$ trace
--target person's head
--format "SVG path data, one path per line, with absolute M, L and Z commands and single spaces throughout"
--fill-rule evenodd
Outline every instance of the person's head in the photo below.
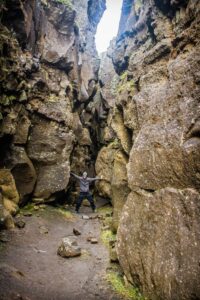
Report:
M 87 177 L 87 172 L 86 171 L 82 173 L 84 174 L 82 176 L 85 180 Z

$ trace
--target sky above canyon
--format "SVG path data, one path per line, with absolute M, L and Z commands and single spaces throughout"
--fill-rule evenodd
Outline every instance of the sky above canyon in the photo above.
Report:
M 117 35 L 119 24 L 121 12 L 122 4 L 122 0 L 107 0 L 106 3 L 107 8 L 99 24 L 97 29 L 96 40 L 96 44 L 97 50 L 99 54 L 106 51 L 109 45 L 111 40 Z

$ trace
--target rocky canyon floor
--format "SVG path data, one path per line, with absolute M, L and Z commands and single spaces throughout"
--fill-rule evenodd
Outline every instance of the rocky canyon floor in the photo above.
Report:
M 116 300 L 121 299 L 112 289 L 106 280 L 106 273 L 109 268 L 109 255 L 108 250 L 101 240 L 101 222 L 96 214 L 92 213 L 89 207 L 82 207 L 79 216 L 69 212 L 65 215 L 61 210 L 46 205 L 45 208 L 35 211 L 33 210 L 31 214 L 22 212 L 19 218 L 24 220 L 26 224 L 24 228 L 6 232 L 0 250 L 0 300 L 20 299 L 27 300 L 64 300 L 109 299 Z M 80 230 L 81 234 L 78 238 L 78 243 L 82 250 L 82 256 L 68 259 L 57 256 L 57 249 L 63 237 L 73 236 L 73 228 Z M 93 236 L 98 240 L 98 244 L 92 244 L 86 240 L 89 236 Z M 86 221 L 82 218 L 83 213 L 91 218 Z

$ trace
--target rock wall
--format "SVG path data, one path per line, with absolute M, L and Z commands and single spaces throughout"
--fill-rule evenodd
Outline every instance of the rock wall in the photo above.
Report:
M 94 121 L 94 115 L 99 113 L 93 105 L 93 99 L 96 93 L 96 86 L 98 78 L 99 60 L 96 50 L 94 38 L 97 25 L 105 9 L 105 0 L 87 1 L 54 0 L 48 1 L 33 0 L 19 1 L 1 1 L 0 66 L 1 77 L 0 120 L 0 167 L 9 169 L 13 174 L 20 197 L 20 204 L 25 203 L 32 196 L 35 201 L 44 202 L 55 200 L 62 193 L 66 192 L 68 188 L 70 168 L 79 173 L 84 169 L 93 171 L 91 166 L 95 157 L 95 153 L 91 146 L 94 137 L 93 130 L 95 126 Z
M 124 201 L 120 206 L 120 211 L 125 202 L 119 222 L 117 238 L 117 250 L 120 263 L 129 281 L 139 287 L 144 294 L 151 299 L 200 299 L 200 283 L 199 254 L 200 240 L 199 235 L 200 221 L 199 212 L 200 162 L 199 157 L 200 149 L 199 130 L 200 118 L 199 95 L 200 90 L 199 83 L 200 51 L 199 47 L 200 27 L 200 2 L 194 0 L 190 1 L 124 0 L 118 36 L 111 46 L 104 60 L 107 65 L 113 63 L 114 67 L 106 78 L 113 78 L 106 83 L 102 78 L 102 95 L 109 105 L 104 141 L 104 147 L 100 152 L 97 159 L 96 168 L 98 173 L 105 175 L 105 181 L 99 184 L 99 191 L 112 198 L 115 213 L 115 206 L 118 201 Z M 122 181 L 122 175 L 117 171 L 124 169 L 123 182 L 127 189 L 126 194 L 121 196 L 119 191 L 114 192 L 116 182 Z M 114 170 L 116 155 L 122 155 L 127 158 Z M 113 90 L 114 78 L 117 78 L 117 82 Z
M 199 152 L 200 148 L 199 69 L 200 4 L 198 0 L 124 0 L 118 36 L 113 40 L 107 53 L 102 56 L 101 65 L 96 53 L 94 37 L 97 25 L 105 8 L 105 1 L 52 0 L 1 1 L 0 48 L 0 80 L 1 84 L 0 111 L 0 217 L 10 227 L 14 226 L 10 215 L 16 213 L 18 206 L 32 198 L 35 202 L 53 201 L 63 195 L 73 184 L 69 179 L 70 169 L 78 173 L 84 169 L 94 172 L 92 165 L 96 162 L 96 172 L 105 178 L 97 184 L 97 189 L 102 196 L 110 198 L 114 207 L 113 230 L 117 232 L 117 250 L 120 263 L 128 280 L 139 288 L 149 299 L 186 300 L 195 300 L 200 298 L 200 281 L 199 257 L 200 239 L 199 232 L 200 224 L 199 209 L 200 167 Z
M 0 229 L 2 228 L 11 229 L 15 227 L 14 222 L 12 216 L 16 214 L 18 210 L 19 196 L 18 192 L 16 188 L 15 182 L 10 170 L 6 169 L 1 169 L 0 172 Z

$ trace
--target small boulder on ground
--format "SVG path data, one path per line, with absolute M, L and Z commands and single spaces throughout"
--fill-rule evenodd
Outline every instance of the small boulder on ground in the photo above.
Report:
M 28 211 L 24 212 L 23 215 L 27 217 L 31 217 L 32 215 L 32 213 Z
M 89 216 L 85 215 L 83 215 L 82 218 L 84 220 L 89 220 L 91 218 Z
M 35 211 L 37 211 L 41 208 L 37 205 L 35 205 L 34 208 Z
M 16 226 L 21 229 L 25 227 L 26 223 L 22 220 L 16 220 L 15 223 Z
M 97 244 L 98 242 L 99 241 L 95 238 L 91 238 L 91 241 L 90 239 L 91 244 Z
M 57 251 L 57 254 L 65 258 L 76 257 L 81 255 L 81 249 L 78 245 L 77 241 L 75 237 L 67 237 L 63 238 L 61 243 Z
M 46 226 L 42 225 L 39 227 L 39 229 L 41 234 L 48 234 L 49 230 Z
M 118 258 L 116 250 L 116 247 L 114 246 L 110 248 L 110 253 L 109 254 L 111 263 L 112 262 L 118 262 L 119 261 Z
M 88 238 L 87 236 L 87 241 L 91 243 L 92 244 L 97 244 L 98 242 L 98 240 L 94 237 L 89 236 Z
M 8 232 L 0 232 L 0 242 L 6 243 L 10 241 L 10 238 Z
M 74 235 L 79 236 L 77 235 L 81 235 L 81 233 L 78 229 L 74 228 L 73 227 L 73 231 Z

